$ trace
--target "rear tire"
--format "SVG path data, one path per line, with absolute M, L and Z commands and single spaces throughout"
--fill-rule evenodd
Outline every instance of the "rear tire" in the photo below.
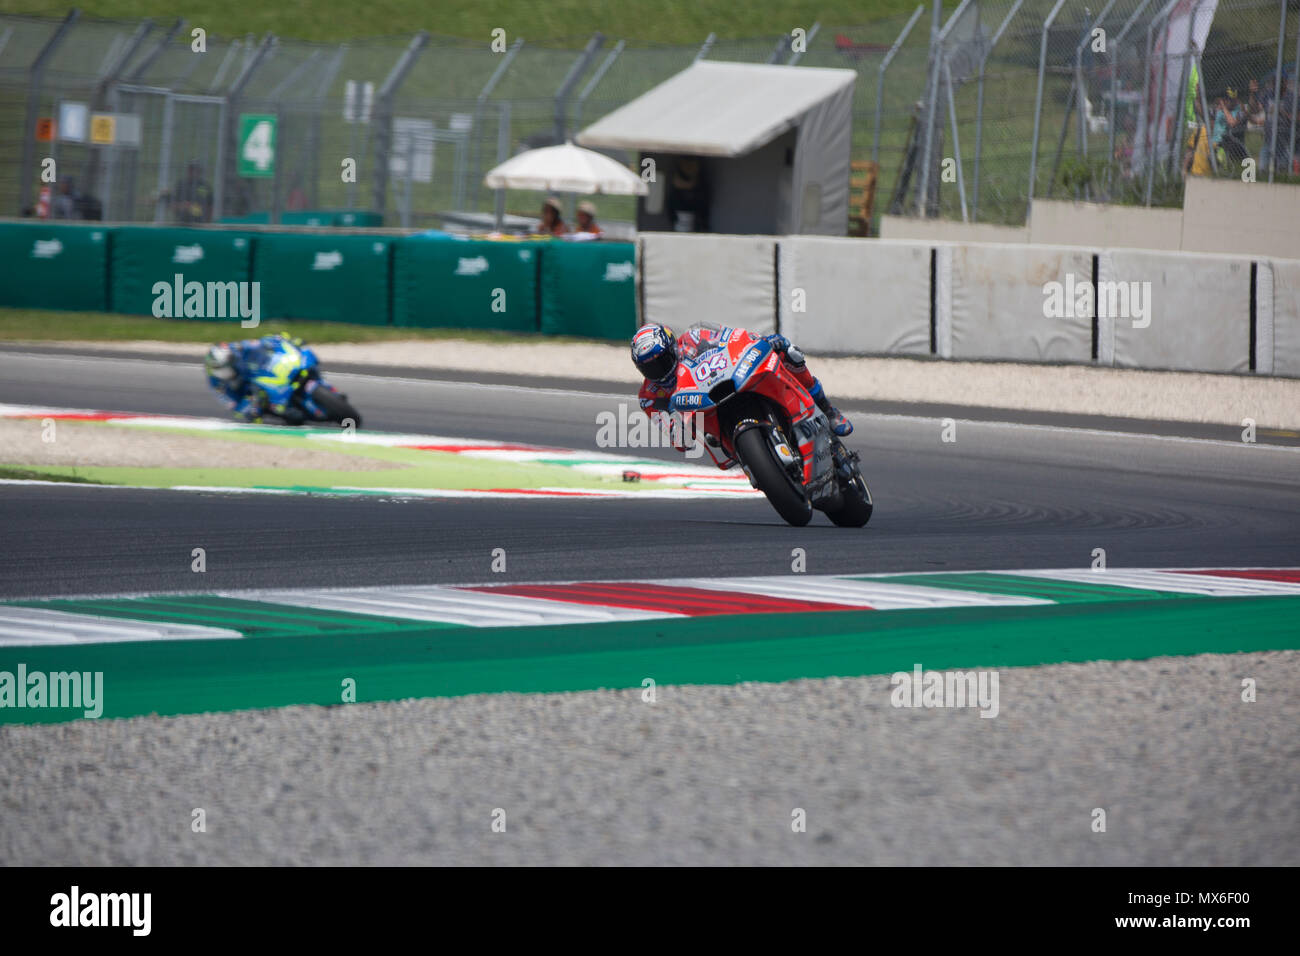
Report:
M 843 503 L 840 507 L 834 510 L 829 510 L 825 513 L 835 525 L 843 527 L 864 527 L 872 516 L 874 506 L 865 480 L 859 473 L 851 484 L 842 483 L 840 487 Z
M 813 509 L 802 487 L 796 486 L 770 446 L 765 429 L 760 427 L 750 427 L 740 434 L 734 442 L 738 456 L 748 468 L 758 486 L 781 517 L 792 526 L 804 526 L 811 520 Z
M 326 388 L 317 388 L 311 395 L 312 400 L 326 415 L 328 419 L 342 425 L 350 418 L 354 428 L 360 429 L 362 424 L 360 413 L 348 403 L 344 396 L 339 393 Z

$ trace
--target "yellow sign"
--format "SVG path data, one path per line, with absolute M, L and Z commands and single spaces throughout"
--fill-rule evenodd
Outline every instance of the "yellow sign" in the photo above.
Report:
M 116 116 L 112 114 L 92 114 L 90 129 L 90 139 L 93 144 L 111 145 L 115 142 Z

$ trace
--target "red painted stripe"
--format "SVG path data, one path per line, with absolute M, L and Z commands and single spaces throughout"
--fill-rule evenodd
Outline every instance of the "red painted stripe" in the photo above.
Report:
M 558 453 L 567 452 L 567 449 L 553 448 L 521 444 L 493 444 L 489 445 L 473 444 L 411 444 L 397 446 L 405 449 L 439 451 L 456 453 L 490 451 L 504 451 L 546 453 Z
M 565 491 L 557 490 L 523 489 L 493 488 L 491 489 L 472 489 L 472 490 L 485 493 L 498 493 L 524 495 L 551 496 L 580 496 L 593 497 L 608 496 L 606 492 L 594 491 Z
M 104 421 L 116 419 L 135 418 L 143 416 L 133 414 L 97 412 L 89 413 L 40 413 L 11 415 L 5 417 L 21 419 L 39 419 L 50 418 L 56 420 L 79 421 Z
M 1300 569 L 1224 569 L 1220 570 L 1177 570 L 1173 573 L 1193 574 L 1198 575 L 1257 580 L 1265 580 L 1286 583 L 1300 583 Z
M 648 582 L 581 582 L 571 584 L 486 586 L 461 588 L 465 590 L 507 594 L 590 605 L 621 607 L 683 614 L 693 616 L 751 613 L 769 613 L 872 609 L 866 605 L 846 605 L 698 588 L 669 587 Z

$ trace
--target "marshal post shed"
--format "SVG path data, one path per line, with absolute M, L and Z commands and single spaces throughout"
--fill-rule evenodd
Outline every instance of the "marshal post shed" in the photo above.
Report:
M 853 70 L 700 61 L 582 131 L 576 139 L 587 148 L 638 152 L 640 170 L 653 170 L 649 194 L 638 199 L 637 229 L 743 234 L 844 236 L 847 228 L 852 127 L 852 98 L 856 75 Z

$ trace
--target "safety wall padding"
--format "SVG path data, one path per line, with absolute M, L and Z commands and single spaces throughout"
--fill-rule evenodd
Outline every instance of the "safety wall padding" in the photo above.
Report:
M 260 234 L 254 239 L 253 278 L 260 283 L 262 318 L 292 318 L 378 325 L 389 324 L 390 299 L 389 266 L 391 239 L 385 237 Z
M 1084 363 L 1092 362 L 1092 251 L 1086 248 L 995 244 L 964 244 L 951 246 L 951 350 L 945 358 Z
M 627 341 L 637 329 L 635 306 L 635 246 L 631 243 L 601 242 L 552 242 L 543 247 L 541 260 L 540 317 L 541 331 L 545 334 L 581 336 Z
M 891 354 L 930 354 L 930 243 L 916 242 L 810 237 L 782 237 L 779 256 L 780 331 L 802 349 L 818 353 Z
M 1249 259 L 1109 248 L 1100 253 L 1097 298 L 1099 363 L 1124 367 L 1221 372 L 1247 372 L 1250 366 L 1250 303 L 1251 263 Z
M 1257 277 L 1271 279 L 1271 290 L 1262 282 L 1257 282 L 1257 308 L 1259 331 L 1257 338 L 1257 373 L 1300 378 L 1300 260 L 1286 259 L 1274 259 L 1258 262 Z M 1270 322 L 1265 324 L 1263 313 L 1266 306 L 1271 310 Z M 1271 328 L 1271 343 L 1267 341 L 1264 332 L 1266 324 Z M 1266 367 L 1267 359 L 1271 359 L 1271 367 Z
M 739 236 L 646 232 L 638 240 L 641 282 L 642 322 L 658 322 L 679 330 L 701 320 L 736 326 L 761 334 L 776 331 L 776 238 L 764 236 Z
M 114 228 L 111 255 L 110 307 L 114 312 L 152 316 L 158 297 L 153 290 L 157 283 L 164 282 L 171 288 L 179 274 L 184 282 L 244 282 L 251 278 L 252 242 L 248 234 L 226 231 L 141 226 Z M 223 320 L 234 316 L 205 316 Z
M 27 223 L 0 224 L 0 303 L 0 307 L 93 311 L 106 311 L 108 307 L 108 262 L 111 230 L 101 227 Z M 33 329 L 33 338 L 39 338 L 39 330 Z
M 414 236 L 393 243 L 393 324 L 398 326 L 485 329 L 526 332 L 539 331 L 539 259 L 547 243 L 476 240 Z

